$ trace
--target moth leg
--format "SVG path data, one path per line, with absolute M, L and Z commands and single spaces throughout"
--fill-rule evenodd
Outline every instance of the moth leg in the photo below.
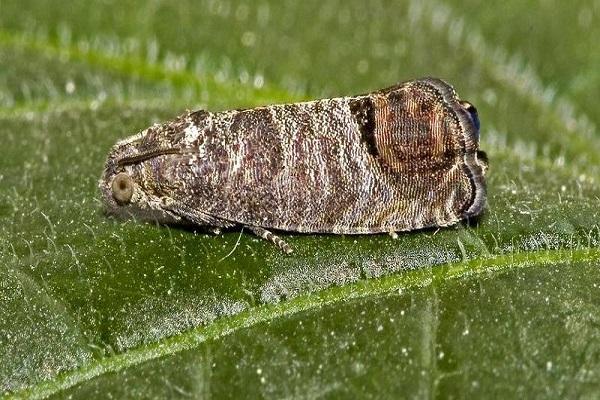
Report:
M 284 253 L 289 254 L 293 251 L 291 247 L 282 239 L 276 235 L 269 231 L 263 228 L 259 227 L 255 227 L 249 226 L 248 228 L 256 235 L 273 243 L 283 251 Z
M 392 239 L 398 239 L 399 235 L 395 231 L 391 231 L 387 233 L 391 236 Z
M 220 234 L 221 228 L 229 228 L 235 226 L 235 223 L 231 222 L 191 208 L 171 198 L 163 197 L 161 200 L 161 207 L 176 214 L 177 215 L 199 226 L 210 226 L 215 228 L 211 230 L 216 234 Z

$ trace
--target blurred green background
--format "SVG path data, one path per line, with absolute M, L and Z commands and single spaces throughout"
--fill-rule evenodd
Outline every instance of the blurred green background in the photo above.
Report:
M 468 397 L 593 398 L 600 396 L 600 147 L 598 95 L 600 91 L 600 1 L 487 2 L 463 1 L 183 1 L 77 2 L 0 0 L 0 392 L 10 397 L 131 398 L 173 397 L 228 398 Z M 108 149 L 118 139 L 191 108 L 217 110 L 366 92 L 422 76 L 439 76 L 454 85 L 460 95 L 478 107 L 482 123 L 482 148 L 489 154 L 489 207 L 478 225 L 405 234 L 395 241 L 385 236 L 284 235 L 296 251 L 291 256 L 243 231 L 218 236 L 139 223 L 115 221 L 102 215 L 96 187 Z

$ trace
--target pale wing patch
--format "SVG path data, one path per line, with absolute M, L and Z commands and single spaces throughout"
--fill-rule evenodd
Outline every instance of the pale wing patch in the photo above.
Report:
M 194 123 L 190 123 L 185 129 L 184 131 L 184 135 L 183 142 L 187 145 L 189 145 L 196 141 L 199 138 L 200 132 L 198 128 Z

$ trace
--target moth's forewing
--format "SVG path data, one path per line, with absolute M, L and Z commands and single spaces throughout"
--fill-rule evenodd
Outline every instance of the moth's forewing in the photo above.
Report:
M 480 212 L 485 198 L 485 188 L 483 182 L 483 172 L 475 159 L 478 148 L 478 130 L 451 87 L 442 81 L 435 79 L 427 79 L 408 83 L 385 90 L 372 97 L 375 107 L 374 139 L 380 162 L 396 192 L 391 203 L 395 203 L 396 220 L 407 229 L 447 225 Z
M 439 80 L 427 79 L 407 83 L 368 95 L 216 113 L 199 121 L 194 127 L 197 134 L 187 142 L 196 151 L 180 169 L 170 174 L 171 178 L 184 184 L 176 196 L 191 207 L 223 219 L 249 225 L 286 230 L 310 232 L 363 233 L 415 229 L 431 226 L 444 226 L 479 212 L 485 196 L 481 170 L 474 161 L 479 142 L 475 127 L 450 86 Z

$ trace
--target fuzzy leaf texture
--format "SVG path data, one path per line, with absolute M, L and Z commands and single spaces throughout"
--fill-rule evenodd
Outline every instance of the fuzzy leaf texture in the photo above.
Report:
M 473 1 L 260 1 L 101 2 L 1 1 L 0 6 L 0 353 L 0 392 L 9 397 L 54 398 L 235 398 L 462 397 L 597 398 L 600 394 L 600 201 L 599 66 L 600 7 L 593 1 L 526 3 L 514 0 L 482 5 Z M 402 234 L 396 241 L 387 236 L 284 235 L 296 252 L 286 257 L 274 246 L 246 232 L 233 231 L 220 236 L 129 221 L 120 223 L 102 214 L 96 185 L 108 150 L 115 141 L 189 109 L 219 110 L 362 93 L 421 76 L 437 76 L 453 84 L 462 98 L 477 105 L 482 123 L 481 148 L 489 154 L 488 207 L 477 225 Z

